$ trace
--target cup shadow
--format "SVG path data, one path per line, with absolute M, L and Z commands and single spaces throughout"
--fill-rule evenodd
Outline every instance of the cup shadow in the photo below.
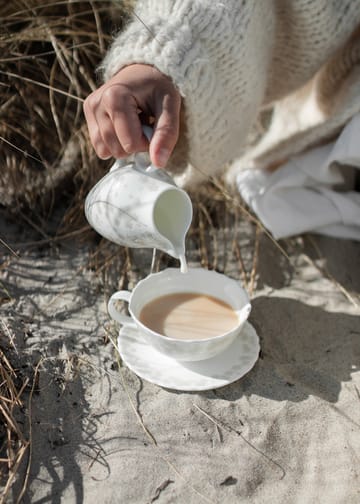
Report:
M 300 402 L 313 395 L 332 403 L 337 401 L 343 382 L 351 381 L 351 374 L 360 369 L 360 339 L 359 316 L 342 313 L 331 313 L 319 307 L 310 306 L 293 299 L 261 296 L 252 301 L 253 309 L 250 319 L 260 337 L 261 351 L 259 360 L 248 374 L 236 382 L 215 391 L 215 396 L 232 401 L 244 395 L 257 395 L 281 401 L 285 400 Z M 208 397 L 214 398 L 214 393 L 209 392 Z

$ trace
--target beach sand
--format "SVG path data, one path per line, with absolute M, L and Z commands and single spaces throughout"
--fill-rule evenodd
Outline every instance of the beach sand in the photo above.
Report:
M 160 387 L 139 378 L 119 361 L 111 339 L 116 340 L 118 328 L 107 316 L 106 301 L 119 286 L 121 268 L 105 271 L 92 267 L 94 249 L 73 239 L 40 246 L 31 244 L 34 236 L 3 217 L 1 235 L 18 253 L 18 258 L 5 248 L 0 280 L 10 296 L 1 305 L 1 347 L 6 349 L 20 375 L 32 378 L 24 396 L 24 408 L 19 414 L 30 446 L 9 496 L 9 502 L 15 501 L 27 477 L 27 487 L 22 503 L 178 503 L 299 503 L 354 504 L 360 502 L 360 292 L 359 243 L 309 235 L 281 243 L 290 259 L 263 233 L 257 243 L 256 266 L 254 270 L 254 226 L 247 222 L 238 223 L 238 237 L 243 267 L 223 244 L 224 234 L 231 237 L 235 230 L 213 230 L 209 240 L 218 247 L 217 267 L 251 287 L 252 312 L 250 319 L 260 338 L 261 353 L 253 369 L 239 380 L 225 387 L 204 392 L 181 392 Z M 145 251 L 133 251 L 132 268 L 126 279 L 129 288 L 148 273 L 151 256 Z M 189 247 L 189 266 L 199 266 L 199 255 Z

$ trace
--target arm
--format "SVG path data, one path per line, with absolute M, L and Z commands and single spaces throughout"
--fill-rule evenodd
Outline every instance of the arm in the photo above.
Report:
M 349 35 L 360 16 L 360 4 L 355 0 L 338 1 L 319 0 L 311 2 L 307 0 L 262 0 L 243 2 L 236 0 L 219 1 L 211 0 L 143 0 L 136 4 L 136 16 L 126 29 L 115 40 L 102 65 L 105 81 L 110 82 L 136 63 L 153 66 L 163 76 L 167 76 L 173 88 L 182 98 L 186 129 L 186 159 L 199 170 L 211 175 L 221 169 L 223 165 L 241 154 L 245 140 L 256 119 L 260 106 L 270 100 L 279 99 L 303 84 Z M 178 129 L 179 116 L 177 111 L 170 118 L 176 132 L 169 144 L 171 150 Z M 144 139 L 138 138 L 137 148 L 144 148 Z M 154 139 L 150 148 L 150 153 L 156 151 Z

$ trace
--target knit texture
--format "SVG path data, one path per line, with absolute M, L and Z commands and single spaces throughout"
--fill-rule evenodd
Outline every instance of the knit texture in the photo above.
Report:
M 360 21 L 360 2 L 356 0 L 229 0 L 143 0 L 136 3 L 134 20 L 115 39 L 103 62 L 102 68 L 105 81 L 125 66 L 134 63 L 144 63 L 152 65 L 171 78 L 183 97 L 184 122 L 179 141 L 170 165 L 184 171 L 183 184 L 199 181 L 205 176 L 219 173 L 225 166 L 244 155 L 249 135 L 263 107 L 275 103 L 272 125 L 258 146 L 245 156 L 246 162 L 261 165 L 280 161 L 332 134 L 350 117 L 360 109 L 359 94 L 357 36 L 350 38 Z M 236 161 L 229 174 L 240 169 L 242 162 Z

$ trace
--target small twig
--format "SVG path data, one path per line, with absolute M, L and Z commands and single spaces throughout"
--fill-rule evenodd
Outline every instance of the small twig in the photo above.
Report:
M 217 268 L 218 258 L 218 242 L 217 237 L 214 231 L 215 231 L 214 225 L 212 220 L 207 209 L 203 203 L 199 202 L 198 204 L 199 210 L 205 217 L 208 224 L 211 228 L 213 231 L 212 236 L 213 234 L 213 247 L 212 268 L 215 269 Z M 202 229 L 203 231 L 206 229 L 202 221 Z M 204 246 L 205 244 L 205 237 L 203 240 Z M 208 259 L 207 262 L 209 263 Z
M 205 229 L 203 218 L 203 214 L 200 210 L 199 213 L 199 228 L 200 250 L 200 256 L 201 266 L 205 267 L 207 269 L 209 265 L 209 261 L 207 253 L 206 241 L 205 234 L 206 236 Z
M 20 75 L 16 74 L 12 72 L 4 71 L 0 70 L 0 74 L 10 77 L 22 80 L 31 83 L 58 93 L 65 96 L 73 99 L 80 102 L 84 102 L 84 99 L 70 93 L 64 91 L 58 88 L 51 86 L 39 81 Z
M 28 407 L 28 412 L 29 434 L 29 438 L 28 442 L 29 452 L 27 467 L 25 473 L 24 483 L 23 484 L 22 489 L 17 499 L 16 503 L 21 503 L 22 498 L 25 492 L 27 487 L 32 459 L 32 401 L 33 395 L 37 381 L 39 368 L 41 364 L 43 359 L 41 357 L 35 368 L 34 373 L 32 385 L 29 396 Z
M 116 356 L 118 367 L 119 372 L 123 386 L 123 387 L 128 398 L 130 404 L 142 428 L 149 439 L 150 439 L 151 443 L 157 446 L 157 444 L 156 440 L 149 430 L 147 428 L 144 423 L 131 398 L 130 395 L 129 391 L 124 379 L 123 374 L 121 370 L 121 366 L 119 353 L 116 345 L 111 336 L 110 335 L 110 340 L 116 351 Z
M 220 428 L 224 428 L 226 430 L 230 432 L 235 432 L 237 435 L 241 435 L 241 432 L 226 424 L 222 422 L 221 423 L 199 406 L 195 403 L 192 403 L 195 408 L 199 411 L 205 416 L 220 429 Z
M 358 398 L 360 401 L 360 392 L 357 386 L 355 384 L 354 387 Z
M 23 458 L 29 446 L 28 442 L 26 442 L 19 450 L 16 455 L 16 459 L 11 461 L 11 470 L 12 468 L 11 474 L 7 481 L 2 493 L 0 502 L 2 504 L 6 502 L 6 500 L 5 500 L 12 485 L 13 481 L 16 476 L 18 469 Z M 19 501 L 20 500 L 15 501 L 18 503 Z
M 291 262 L 290 258 L 283 248 L 278 242 L 278 241 L 274 239 L 270 232 L 266 229 L 262 223 L 258 218 L 251 214 L 251 212 L 245 208 L 245 206 L 240 203 L 236 198 L 232 196 L 218 180 L 213 177 L 207 178 L 219 189 L 226 200 L 232 202 L 233 205 L 240 209 L 241 212 L 246 215 L 247 218 L 253 223 L 260 227 L 261 229 L 272 242 L 287 259 Z
M 27 247 L 32 246 L 36 246 L 36 247 L 54 243 L 59 242 L 73 238 L 85 232 L 91 231 L 90 225 L 87 225 L 77 230 L 51 237 L 45 239 L 26 242 L 21 242 L 14 244 L 18 247 L 26 246 Z
M 20 258 L 20 256 L 5 242 L 1 237 L 0 239 L 0 243 L 10 251 L 16 258 Z
M 259 226 L 256 227 L 255 240 L 253 259 L 252 270 L 251 270 L 249 286 L 249 291 L 250 297 L 252 294 L 255 286 L 255 282 L 257 270 L 258 261 L 259 255 L 260 233 L 260 231 L 261 231 Z
M 0 411 L 6 427 L 7 445 L 7 459 L 1 459 L 1 462 L 7 462 L 8 468 L 8 477 L 6 483 L 2 489 L 0 500 L 1 503 L 5 502 L 14 480 L 16 476 L 20 465 L 30 445 L 30 441 L 26 440 L 17 422 L 13 411 L 14 407 L 22 405 L 20 398 L 28 383 L 28 379 L 26 379 L 19 390 L 16 389 L 13 379 L 16 379 L 16 374 L 10 363 L 0 348 L 0 371 L 2 379 L 1 385 L 1 389 L 4 389 L 4 395 L 0 394 Z M 19 502 L 21 497 L 18 498 L 17 502 Z M 20 443 L 20 447 L 14 448 L 19 445 Z
M 150 432 L 145 425 L 138 412 L 135 405 L 132 400 L 126 383 L 121 369 L 120 359 L 120 355 L 117 346 L 112 337 L 109 338 L 116 351 L 116 356 L 119 372 L 123 387 L 125 391 L 131 407 L 135 414 L 142 428 L 147 436 L 150 440 L 152 445 L 160 452 L 160 448 L 159 447 L 155 438 Z M 172 470 L 184 481 L 186 481 L 190 489 L 194 492 L 202 499 L 206 502 L 210 504 L 215 504 L 214 502 L 200 492 L 192 485 L 185 478 L 174 465 L 170 461 L 170 460 L 159 453 L 159 457 L 170 466 Z
M 233 249 L 234 251 L 240 267 L 240 271 L 242 279 L 245 289 L 248 289 L 248 283 L 245 266 L 244 263 L 241 253 L 240 247 L 237 241 L 235 239 L 233 242 Z
M 100 454 L 103 450 L 102 448 L 99 448 L 95 456 L 91 461 L 88 466 L 88 469 L 89 471 L 97 460 Z
M 28 224 L 43 236 L 45 239 L 50 240 L 50 237 L 45 233 L 43 229 L 39 226 L 32 220 L 26 215 L 23 212 L 19 211 L 19 214 L 22 218 Z
M 156 262 L 157 250 L 156 248 L 153 249 L 151 265 L 150 270 L 150 274 L 154 273 L 155 271 Z
M 160 485 L 156 488 L 155 494 L 153 498 L 151 499 L 150 504 L 151 504 L 157 500 L 160 496 L 160 494 L 170 485 L 168 484 L 174 483 L 174 481 L 169 479 L 167 479 Z
M 221 423 L 209 414 L 204 410 L 194 403 L 192 405 L 212 422 L 219 427 L 223 427 L 230 432 L 234 432 L 250 447 L 258 453 L 280 469 L 282 473 L 280 479 L 284 479 L 286 472 L 282 466 L 277 462 L 263 452 L 257 448 L 245 438 L 242 432 L 238 431 L 227 424 Z
M 312 259 L 308 256 L 304 254 L 304 257 L 306 261 L 317 269 L 321 273 L 333 283 L 342 293 L 355 307 L 360 308 L 360 303 L 348 292 L 346 288 L 341 285 L 330 273 L 325 267 L 321 267 Z M 316 251 L 319 257 L 321 256 L 319 249 L 314 240 L 309 236 L 308 238 L 313 247 Z
M 22 153 L 23 154 L 25 158 L 30 158 L 42 164 L 43 164 L 43 161 L 41 159 L 34 156 L 30 154 L 26 151 L 20 148 L 13 143 L 9 141 L 5 138 L 2 136 L 0 136 L 0 140 L 16 150 Z
M 12 347 L 16 353 L 17 355 L 18 353 L 18 351 L 16 346 L 14 342 L 14 334 L 11 334 L 10 330 L 5 320 L 1 320 L 1 324 L 5 333 L 7 334 L 9 342 Z M 9 297 L 10 300 L 11 298 L 10 293 L 6 291 L 6 293 Z M 1 281 L 0 284 L 2 285 Z

